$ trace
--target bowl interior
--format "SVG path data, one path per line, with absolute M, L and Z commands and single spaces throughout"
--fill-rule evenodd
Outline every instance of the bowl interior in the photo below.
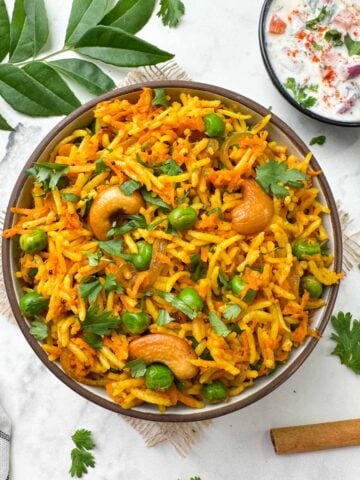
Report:
M 266 30 L 268 23 L 268 16 L 274 0 L 265 0 L 261 11 L 259 23 L 259 37 L 260 49 L 263 61 L 267 71 L 273 84 L 286 100 L 298 110 L 308 116 L 314 119 L 328 124 L 347 127 L 356 127 L 360 126 L 360 121 L 344 121 L 328 118 L 303 107 L 298 103 L 280 81 L 269 57 L 267 46 L 267 37 Z
M 66 375 L 58 364 L 49 361 L 46 354 L 36 340 L 29 334 L 27 321 L 21 314 L 17 303 L 22 292 L 22 283 L 15 279 L 15 273 L 18 268 L 19 249 L 17 242 L 3 239 L 3 259 L 5 283 L 11 306 L 19 326 L 33 349 L 43 362 L 54 374 L 75 391 L 89 400 L 113 411 L 144 419 L 160 421 L 190 421 L 210 418 L 234 411 L 252 403 L 270 392 L 288 378 L 302 363 L 310 353 L 316 344 L 316 340 L 309 337 L 303 345 L 293 351 L 288 362 L 280 367 L 270 376 L 258 379 L 253 386 L 247 389 L 239 397 L 232 397 L 227 404 L 209 405 L 200 411 L 195 412 L 185 407 L 170 408 L 166 414 L 159 414 L 155 408 L 145 406 L 130 410 L 124 410 L 110 399 L 103 389 L 86 386 L 73 380 Z M 180 93 L 184 92 L 210 99 L 218 98 L 226 105 L 252 116 L 251 123 L 257 123 L 268 111 L 253 101 L 229 91 L 207 85 L 190 82 L 152 82 L 116 90 L 81 107 L 58 125 L 36 149 L 25 166 L 12 193 L 5 221 L 5 228 L 9 228 L 16 221 L 16 217 L 10 211 L 10 206 L 28 207 L 31 200 L 31 182 L 24 171 L 37 161 L 46 162 L 50 153 L 57 143 L 75 129 L 89 125 L 93 118 L 92 110 L 97 101 L 120 96 L 131 101 L 136 100 L 143 86 L 160 87 L 166 88 L 172 99 L 177 99 Z M 324 175 L 317 176 L 315 182 L 320 191 L 320 201 L 331 209 L 332 213 L 324 218 L 324 224 L 329 234 L 329 246 L 334 253 L 334 270 L 341 271 L 341 237 L 340 226 L 335 203 Z M 289 127 L 274 115 L 271 122 L 267 127 L 273 140 L 288 146 L 289 151 L 301 159 L 308 151 L 306 146 Z M 337 285 L 325 289 L 326 306 L 316 311 L 312 319 L 312 327 L 322 333 L 329 319 L 337 293 Z M 314 170 L 321 170 L 314 158 L 312 164 Z

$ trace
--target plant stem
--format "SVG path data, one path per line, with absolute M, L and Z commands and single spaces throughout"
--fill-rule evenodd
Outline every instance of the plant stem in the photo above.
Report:
M 70 50 L 70 48 L 66 47 L 68 48 L 63 48 L 59 50 L 49 54 L 41 58 L 36 59 L 36 58 L 32 60 L 40 61 L 44 61 L 47 60 L 52 57 L 58 55 L 62 53 Z M 20 67 L 27 64 L 31 60 L 27 60 L 22 62 L 16 63 L 13 64 L 19 67 Z

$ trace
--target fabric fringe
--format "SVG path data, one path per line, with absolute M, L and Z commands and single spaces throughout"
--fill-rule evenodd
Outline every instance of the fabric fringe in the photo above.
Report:
M 163 80 L 190 80 L 190 77 L 185 70 L 184 70 L 175 62 L 170 61 L 163 64 L 160 67 L 156 65 L 150 66 L 141 67 L 136 69 L 132 71 L 126 76 L 121 85 L 126 86 L 142 82 L 150 81 Z

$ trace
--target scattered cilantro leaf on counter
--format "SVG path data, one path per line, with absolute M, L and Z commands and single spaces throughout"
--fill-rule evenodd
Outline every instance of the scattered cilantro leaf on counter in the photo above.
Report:
M 120 318 L 117 316 L 113 316 L 111 311 L 107 311 L 99 312 L 98 305 L 92 306 L 87 310 L 85 320 L 82 324 L 83 330 L 88 333 L 94 333 L 98 335 L 109 335 L 112 329 L 118 328 L 120 323 Z
M 344 39 L 344 42 L 346 47 L 348 51 L 349 56 L 360 55 L 360 41 L 356 41 L 351 38 L 349 34 L 347 34 Z
M 360 374 L 360 321 L 352 318 L 352 314 L 349 312 L 346 313 L 340 312 L 338 314 L 331 317 L 331 323 L 336 333 L 332 333 L 330 338 L 335 341 L 337 345 L 331 353 L 335 355 L 339 356 L 341 363 L 352 369 L 355 373 Z
M 160 9 L 157 14 L 161 19 L 163 24 L 172 28 L 176 27 L 180 23 L 181 19 L 185 13 L 185 6 L 181 0 L 160 0 Z
M 154 89 L 154 99 L 153 97 L 152 104 L 155 106 L 162 106 L 165 108 L 167 108 L 169 106 L 169 102 L 166 97 L 166 92 L 164 88 L 158 88 Z
M 197 476 L 195 477 L 191 477 L 190 480 L 201 480 L 201 478 Z
M 288 169 L 286 164 L 277 162 L 271 159 L 270 161 L 261 166 L 256 169 L 256 180 L 264 190 L 265 192 L 270 193 L 270 191 L 277 197 L 281 198 L 287 196 L 289 192 L 283 185 L 287 185 L 296 188 L 303 188 L 303 182 L 307 179 L 307 175 L 297 169 Z
M 29 331 L 30 333 L 36 340 L 41 341 L 48 337 L 48 326 L 44 322 L 37 320 L 31 322 L 31 325 Z
M 319 136 L 315 137 L 314 137 L 310 140 L 309 145 L 311 146 L 316 144 L 319 145 L 324 145 L 326 142 L 326 136 L 322 135 Z
M 218 336 L 227 337 L 231 332 L 227 327 L 225 323 L 217 316 L 215 312 L 210 312 L 209 315 L 209 321 L 213 328 L 214 328 L 215 332 Z
M 68 165 L 56 163 L 45 163 L 37 163 L 32 167 L 26 170 L 26 171 L 29 176 L 34 177 L 36 182 L 43 184 L 46 191 L 50 190 L 54 190 L 56 188 L 61 177 L 68 172 L 69 168 Z
M 342 34 L 338 30 L 332 29 L 326 32 L 324 37 L 326 41 L 336 47 L 337 46 L 342 46 L 344 43 L 342 39 Z
M 329 13 L 329 12 L 326 7 L 322 7 L 322 8 L 320 11 L 318 16 L 306 22 L 305 27 L 308 29 L 312 30 L 316 30 L 320 24 L 326 17 Z
M 95 467 L 95 460 L 93 455 L 88 451 L 94 448 L 95 444 L 92 438 L 91 431 L 83 429 L 79 429 L 71 437 L 77 448 L 73 448 L 71 452 L 71 466 L 69 472 L 72 477 L 77 476 L 75 477 L 81 478 L 83 474 L 88 473 L 88 467 Z
M 289 77 L 283 85 L 287 89 L 291 91 L 294 97 L 298 104 L 304 108 L 310 108 L 316 104 L 316 98 L 308 95 L 307 91 L 316 92 L 318 91 L 318 85 L 305 85 L 301 86 L 297 83 L 293 77 Z
M 119 188 L 126 196 L 130 196 L 131 195 L 137 190 L 141 187 L 141 183 L 135 180 L 131 179 L 122 184 Z
M 128 368 L 130 369 L 130 373 L 132 378 L 136 378 L 144 376 L 147 368 L 145 361 L 142 359 L 136 359 L 134 360 L 128 361 L 124 366 L 124 368 Z

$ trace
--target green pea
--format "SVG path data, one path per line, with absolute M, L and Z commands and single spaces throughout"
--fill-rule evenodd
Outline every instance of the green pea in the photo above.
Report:
M 169 389 L 172 385 L 174 381 L 174 376 L 172 372 L 166 365 L 160 364 L 151 364 L 147 369 L 145 375 L 145 383 L 147 387 L 151 390 L 158 391 L 163 391 Z
M 221 402 L 227 399 L 228 395 L 228 393 L 227 389 L 223 383 L 221 381 L 217 380 L 209 384 L 204 385 L 203 390 L 203 394 L 206 401 L 210 403 L 214 403 Z
M 153 246 L 144 241 L 140 241 L 136 243 L 138 249 L 138 253 L 133 255 L 131 261 L 137 270 L 144 271 L 148 269 L 150 265 L 152 259 L 153 251 Z
M 187 206 L 188 207 L 182 207 L 180 206 L 171 211 L 168 216 L 168 219 L 170 223 L 175 229 L 180 231 L 188 229 L 194 226 L 197 220 L 198 216 L 197 211 L 191 207 Z
M 237 275 L 232 278 L 230 282 L 231 290 L 232 288 L 233 293 L 240 296 L 247 285 L 245 281 L 239 276 Z M 242 299 L 245 302 L 250 302 L 254 300 L 257 294 L 257 291 L 250 288 Z
M 178 296 L 178 298 L 188 305 L 191 308 L 196 311 L 200 311 L 202 310 L 204 305 L 202 299 L 194 288 L 186 288 L 182 290 L 181 290 Z
M 223 135 L 225 130 L 225 123 L 223 119 L 218 115 L 214 113 L 204 115 L 205 134 L 210 137 L 219 137 Z
M 146 312 L 125 312 L 122 316 L 122 322 L 124 326 L 128 333 L 136 335 L 136 334 L 140 334 L 147 330 L 150 323 L 150 319 Z
M 42 312 L 48 307 L 49 301 L 48 299 L 43 297 L 38 293 L 34 291 L 30 291 L 22 296 L 19 303 L 20 309 L 25 316 L 29 317 L 33 317 L 38 315 Z
M 314 299 L 321 297 L 323 290 L 322 284 L 314 277 L 310 275 L 302 277 L 301 282 L 301 289 L 304 290 L 308 291 L 309 294 L 311 298 L 316 298 Z
M 29 233 L 23 234 L 19 238 L 20 247 L 24 252 L 29 253 L 34 253 L 39 252 L 46 248 L 47 244 L 47 235 L 42 229 L 36 229 Z
M 312 242 L 312 243 L 302 240 L 298 240 L 293 243 L 292 247 L 292 251 L 295 256 L 299 259 L 301 260 L 305 259 L 307 255 L 313 255 L 321 253 L 321 247 L 319 243 Z

